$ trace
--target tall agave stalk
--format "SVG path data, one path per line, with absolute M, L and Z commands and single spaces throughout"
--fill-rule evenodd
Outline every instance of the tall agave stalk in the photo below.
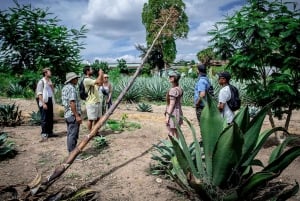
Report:
M 300 146 L 293 147 L 284 151 L 289 140 L 289 137 L 285 142 L 274 149 L 266 165 L 256 158 L 258 153 L 270 135 L 277 131 L 285 131 L 284 128 L 278 127 L 266 130 L 261 132 L 263 122 L 271 104 L 268 105 L 258 112 L 258 114 L 251 120 L 247 107 L 242 108 L 239 113 L 235 116 L 234 121 L 231 125 L 227 125 L 220 115 L 215 103 L 210 96 L 201 116 L 201 133 L 203 142 L 204 154 L 204 160 L 202 157 L 202 151 L 199 144 L 194 130 L 189 121 L 186 120 L 191 127 L 195 145 L 196 154 L 195 161 L 189 151 L 185 140 L 183 134 L 179 131 L 179 139 L 170 137 L 176 157 L 172 162 L 173 169 L 177 169 L 176 181 L 188 191 L 195 192 L 202 200 L 216 201 L 221 200 L 228 201 L 255 200 L 286 200 L 297 193 L 299 189 L 298 183 L 289 188 L 281 183 L 276 183 L 271 188 L 266 184 L 279 176 L 290 163 L 300 155 Z M 258 166 L 261 170 L 254 172 L 253 167 Z M 276 188 L 281 189 L 280 191 L 274 189 Z
M 171 29 L 176 23 L 178 19 L 178 13 L 176 9 L 172 8 L 167 10 L 163 10 L 161 18 L 158 22 L 162 22 L 161 27 L 146 54 L 142 60 L 141 64 L 139 66 L 126 87 L 123 90 L 115 102 L 110 108 L 101 118 L 96 124 L 93 128 L 91 132 L 83 138 L 83 139 L 77 146 L 70 154 L 68 158 L 62 164 L 57 166 L 52 174 L 44 181 L 40 184 L 39 179 L 40 181 L 40 176 L 37 176 L 37 182 L 30 182 L 35 184 L 29 186 L 31 191 L 31 194 L 35 195 L 39 192 L 44 191 L 60 177 L 71 165 L 75 159 L 77 155 L 81 152 L 92 138 L 96 135 L 98 131 L 109 118 L 121 101 L 122 99 L 133 84 L 140 72 L 154 45 L 165 29 L 165 31 L 169 31 L 173 29 Z

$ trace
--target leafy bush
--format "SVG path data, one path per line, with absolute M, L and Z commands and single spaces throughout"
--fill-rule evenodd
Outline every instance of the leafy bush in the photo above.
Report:
M 108 143 L 105 136 L 96 136 L 93 141 L 93 144 L 96 149 L 101 149 L 109 145 L 108 144 Z
M 179 128 L 179 139 L 170 137 L 175 155 L 171 160 L 174 172 L 173 179 L 187 192 L 194 193 L 200 198 L 204 200 L 212 200 L 216 201 L 220 200 L 229 201 L 252 200 L 256 201 L 263 200 L 286 200 L 298 192 L 299 186 L 297 182 L 292 187 L 279 181 L 273 182 L 291 162 L 300 155 L 300 146 L 293 147 L 289 149 L 285 149 L 287 144 L 291 139 L 289 138 L 283 143 L 277 146 L 272 152 L 266 165 L 256 158 L 258 153 L 270 135 L 277 131 L 285 131 L 285 129 L 278 127 L 266 130 L 260 133 L 262 125 L 268 110 L 271 106 L 270 104 L 260 110 L 254 118 L 250 119 L 248 107 L 243 107 L 235 117 L 233 123 L 229 126 L 221 117 L 214 101 L 210 96 L 201 116 L 201 130 L 203 151 L 198 142 L 195 131 L 190 122 L 186 120 L 192 131 L 195 148 L 194 154 L 191 153 L 184 137 Z M 258 171 L 254 172 L 253 167 L 257 166 Z
M 32 113 L 30 115 L 30 124 L 33 125 L 40 125 L 41 123 L 41 114 L 39 110 L 38 112 L 32 111 Z
M 17 126 L 22 124 L 23 118 L 21 114 L 22 113 L 21 109 L 19 112 L 19 106 L 16 106 L 15 103 L 11 105 L 10 104 L 2 105 L 0 103 L 0 125 L 5 126 Z
M 9 158 L 14 157 L 17 153 L 17 152 L 14 147 L 14 143 L 12 142 L 7 141 L 7 133 L 3 132 L 0 132 L 0 160 L 4 160 L 5 158 Z
M 7 96 L 11 98 L 12 97 L 25 97 L 23 96 L 24 92 L 24 88 L 20 85 L 16 83 L 14 84 L 15 83 L 10 83 L 8 88 L 6 92 Z
M 150 104 L 140 103 L 139 103 L 136 108 L 137 108 L 137 111 L 144 112 L 152 112 L 153 110 L 151 105 Z

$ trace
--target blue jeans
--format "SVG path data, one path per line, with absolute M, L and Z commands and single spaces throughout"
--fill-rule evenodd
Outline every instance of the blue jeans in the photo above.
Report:
M 67 124 L 67 148 L 69 152 L 69 153 L 73 151 L 73 149 L 75 149 L 79 135 L 80 123 L 79 125 L 76 121 L 75 115 L 74 117 L 73 115 L 69 117 L 65 119 L 65 120 Z

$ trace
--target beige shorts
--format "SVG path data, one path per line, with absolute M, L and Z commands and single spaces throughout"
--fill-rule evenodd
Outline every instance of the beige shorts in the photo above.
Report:
M 101 114 L 102 112 L 100 103 L 95 103 L 97 104 L 92 104 L 86 105 L 87 114 L 88 120 L 96 120 L 101 117 Z

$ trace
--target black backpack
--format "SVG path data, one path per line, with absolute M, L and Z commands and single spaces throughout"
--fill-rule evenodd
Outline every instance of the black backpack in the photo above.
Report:
M 86 78 L 83 78 L 80 83 L 79 86 L 79 95 L 82 100 L 86 100 L 86 99 L 88 96 L 88 94 L 85 90 L 84 83 L 84 79 Z
M 236 110 L 240 109 L 241 103 L 240 96 L 239 98 L 239 93 L 238 89 L 234 86 L 233 85 L 229 85 L 229 86 L 231 93 L 231 97 L 229 101 L 227 101 L 227 103 L 229 107 L 232 111 L 236 111 Z

